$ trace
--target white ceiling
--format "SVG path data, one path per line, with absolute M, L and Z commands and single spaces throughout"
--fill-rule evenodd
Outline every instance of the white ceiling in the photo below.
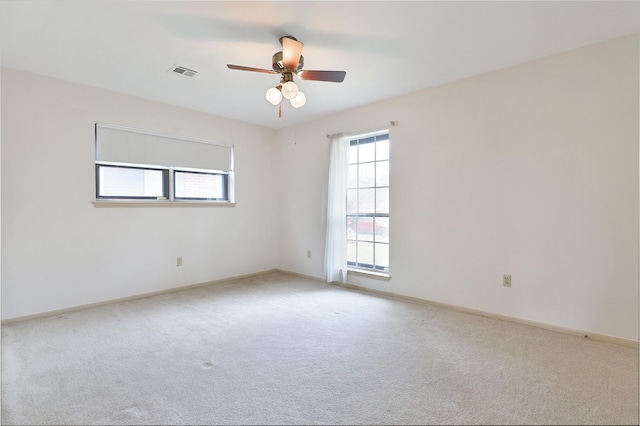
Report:
M 511 2 L 398 1 L 354 2 L 330 1 L 253 2 L 231 1 L 96 1 L 80 0 L 28 1 L 0 1 L 0 56 L 2 65 L 146 98 L 273 128 L 287 127 L 340 111 L 406 93 L 475 75 L 624 35 L 640 31 L 640 1 L 571 2 L 549 1 Z M 346 70 L 344 83 L 297 81 L 307 97 L 307 104 L 298 110 L 285 103 L 282 122 L 277 119 L 277 108 L 268 103 L 264 96 L 267 89 L 278 84 L 280 76 L 227 69 L 226 63 L 270 69 L 272 54 L 280 50 L 279 37 L 290 34 L 304 43 L 305 69 Z M 199 74 L 190 78 L 169 71 L 174 64 L 197 70 Z

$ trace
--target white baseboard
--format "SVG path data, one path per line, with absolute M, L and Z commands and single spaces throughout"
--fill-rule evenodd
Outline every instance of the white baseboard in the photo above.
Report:
M 532 326 L 548 330 L 604 342 L 617 344 L 638 349 L 639 342 L 633 340 L 575 329 L 508 316 L 434 301 L 377 290 L 351 284 L 343 284 L 335 282 L 330 284 L 344 288 L 402 300 L 408 300 L 437 306 L 465 313 Z M 259 272 L 230 277 L 199 283 L 150 292 L 88 304 L 6 319 L 1 321 L 2 325 L 25 320 L 52 316 L 109 304 L 129 301 L 158 295 L 171 293 L 209 285 L 278 272 L 323 283 L 327 283 L 325 279 L 313 276 L 280 269 L 272 269 Z
M 63 314 L 95 307 L 134 300 L 158 295 L 171 293 L 215 284 L 225 282 L 272 273 L 278 271 L 275 269 L 235 276 L 199 283 L 192 284 L 155 291 L 136 294 L 135 295 L 118 298 L 110 299 L 103 301 L 75 306 L 67 308 L 52 310 L 34 314 L 4 319 L 0 323 L 0 325 L 3 325 L 26 320 L 46 317 Z
M 407 300 L 434 305 L 464 313 L 476 315 L 494 319 L 502 320 L 535 327 L 566 334 L 572 335 L 603 342 L 612 343 L 637 349 L 639 348 L 639 342 L 629 339 L 565 327 L 510 316 L 469 308 L 424 299 L 371 289 L 361 286 L 350 284 L 331 283 L 341 287 L 397 299 Z

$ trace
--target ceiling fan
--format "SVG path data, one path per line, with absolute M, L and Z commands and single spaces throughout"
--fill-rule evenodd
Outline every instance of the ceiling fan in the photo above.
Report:
M 290 100 L 292 106 L 296 108 L 303 106 L 306 102 L 306 97 L 298 88 L 293 79 L 294 74 L 302 80 L 308 80 L 334 82 L 340 83 L 345 79 L 346 71 L 304 70 L 304 59 L 301 54 L 304 44 L 300 42 L 295 38 L 291 36 L 284 36 L 279 39 L 283 50 L 275 53 L 272 57 L 272 70 L 249 67 L 229 64 L 226 65 L 230 69 L 281 75 L 280 85 L 269 89 L 266 94 L 267 100 L 274 105 L 279 105 L 279 118 L 282 119 L 282 104 L 281 102 L 283 97 Z

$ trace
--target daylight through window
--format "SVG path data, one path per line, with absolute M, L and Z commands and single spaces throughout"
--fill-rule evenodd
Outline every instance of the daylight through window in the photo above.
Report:
M 349 267 L 388 273 L 389 269 L 389 172 L 390 156 L 389 135 L 386 131 L 378 134 L 358 136 L 350 139 L 347 194 L 347 259 Z

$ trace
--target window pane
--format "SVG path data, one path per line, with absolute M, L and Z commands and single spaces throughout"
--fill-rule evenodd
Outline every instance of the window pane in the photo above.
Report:
M 389 188 L 378 188 L 374 191 L 376 191 L 376 199 L 375 201 L 376 213 L 389 213 Z
M 349 263 L 353 263 L 353 264 L 357 263 L 357 256 L 356 258 L 357 252 L 356 247 L 356 242 L 354 241 L 348 241 L 347 244 L 347 262 Z
M 371 187 L 375 187 L 375 181 L 374 177 L 375 171 L 375 163 L 369 163 L 365 164 L 359 164 L 358 182 L 358 186 L 362 188 Z
M 354 214 L 358 212 L 358 198 L 357 200 L 358 190 L 356 189 L 348 189 L 347 192 L 347 213 L 350 214 Z
M 366 143 L 359 145 L 359 162 L 361 163 L 366 162 L 370 162 L 375 160 L 375 143 Z
M 358 162 L 358 145 L 350 145 L 349 148 L 348 154 L 349 162 L 350 164 L 354 164 Z
M 357 245 L 358 252 L 357 255 L 358 259 L 357 261 L 359 265 L 363 266 L 367 266 L 371 267 L 374 263 L 374 255 L 373 257 L 374 244 L 369 242 L 358 242 Z
M 350 188 L 356 188 L 358 185 L 358 164 L 348 165 L 348 176 L 347 187 Z
M 365 241 L 373 241 L 373 235 L 374 237 L 373 228 L 373 217 L 359 217 L 358 220 L 357 230 L 358 234 L 358 240 Z
M 388 140 L 376 142 L 376 160 L 385 160 L 389 159 L 389 140 L 387 139 Z
M 376 242 L 389 242 L 389 217 L 375 217 L 375 232 L 376 236 L 375 238 Z
M 97 197 L 119 197 L 150 198 L 167 197 L 164 188 L 164 172 L 161 170 L 121 167 L 98 166 L 99 173 L 98 192 Z
M 381 161 L 375 163 L 376 167 L 376 186 L 389 186 L 389 161 Z
M 358 213 L 374 213 L 375 203 L 375 189 L 361 189 L 357 191 L 359 195 L 358 204 Z
M 174 184 L 175 198 L 188 199 L 217 199 L 215 200 L 225 199 L 225 182 L 224 175 L 215 174 L 184 172 L 175 171 L 175 176 Z
M 387 270 L 389 266 L 389 244 L 375 243 L 375 265 L 378 267 L 382 267 Z
M 357 217 L 355 216 L 347 216 L 346 227 L 347 225 L 347 239 L 353 239 L 355 240 L 357 236 Z

